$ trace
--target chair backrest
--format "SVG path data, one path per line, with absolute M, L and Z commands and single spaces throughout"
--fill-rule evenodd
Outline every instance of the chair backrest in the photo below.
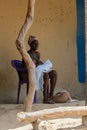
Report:
M 22 67 L 22 61 L 18 60 L 12 60 L 11 63 L 13 67 L 17 70 L 20 70 Z
M 16 70 L 18 74 L 20 82 L 21 80 L 25 80 L 25 83 L 28 79 L 28 75 L 27 77 L 28 74 L 28 72 L 27 68 L 23 68 L 22 65 L 22 61 L 18 60 L 13 60 L 12 59 L 11 64 Z
M 27 72 L 27 68 L 25 66 L 25 69 L 22 65 L 22 61 L 18 60 L 13 60 L 12 59 L 11 64 L 17 71 L 20 71 L 24 72 L 22 71 Z

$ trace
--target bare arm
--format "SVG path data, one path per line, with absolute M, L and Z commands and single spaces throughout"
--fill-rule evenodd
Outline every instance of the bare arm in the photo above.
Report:
M 16 45 L 18 50 L 22 56 L 26 64 L 28 70 L 29 84 L 29 90 L 28 95 L 25 99 L 24 104 L 24 111 L 31 111 L 31 109 L 33 101 L 35 90 L 36 84 L 35 69 L 35 65 L 32 60 L 30 56 L 28 55 L 25 45 L 25 37 L 28 31 L 33 23 L 34 15 L 34 8 L 35 0 L 28 0 L 28 9 L 27 13 L 26 18 L 22 27 L 19 33 L 18 37 L 16 41 Z

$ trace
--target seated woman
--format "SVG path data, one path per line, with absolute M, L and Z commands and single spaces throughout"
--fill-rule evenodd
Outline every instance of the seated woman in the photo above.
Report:
M 44 71 L 44 69 L 42 70 L 43 74 L 43 103 L 48 103 L 53 104 L 54 103 L 53 98 L 54 91 L 57 80 L 57 72 L 54 70 L 53 70 L 49 67 L 48 71 Z M 29 48 L 28 53 L 35 64 L 36 66 L 36 72 L 38 68 L 38 66 L 39 66 L 43 65 L 42 68 L 44 66 L 45 62 L 44 64 L 40 59 L 40 53 L 37 51 L 39 46 L 39 43 L 35 36 L 30 36 L 28 42 L 29 47 L 30 45 L 30 50 Z M 22 60 L 23 64 L 23 68 L 24 67 L 26 66 L 24 60 Z M 50 60 L 49 62 L 48 60 L 47 63 L 51 64 Z M 41 87 L 42 89 L 42 86 Z

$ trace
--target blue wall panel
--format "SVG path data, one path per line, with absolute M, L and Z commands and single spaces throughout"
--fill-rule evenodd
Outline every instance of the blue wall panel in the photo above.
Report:
M 85 67 L 86 69 L 85 60 L 85 16 L 84 18 L 85 14 L 84 9 L 85 9 L 84 2 L 84 0 L 76 0 L 77 10 L 77 34 L 76 38 L 77 42 L 76 40 L 77 44 L 77 52 L 78 66 L 78 78 L 79 82 L 84 83 L 85 81 L 85 75 L 86 71 Z

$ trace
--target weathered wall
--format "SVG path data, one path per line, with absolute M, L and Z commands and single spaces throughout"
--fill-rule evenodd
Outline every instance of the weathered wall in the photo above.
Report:
M 29 34 L 33 34 L 34 35 L 39 39 L 40 45 L 39 51 L 41 52 L 41 59 L 44 61 L 49 58 L 53 63 L 53 67 L 57 70 L 58 74 L 58 79 L 56 87 L 56 89 L 61 88 L 67 89 L 74 97 L 82 98 L 84 95 L 83 91 L 84 89 L 84 84 L 82 84 L 78 83 L 77 65 L 76 46 L 76 1 L 74 0 L 45 0 L 47 1 L 41 0 L 36 0 L 35 9 L 35 18 L 34 23 L 29 32 L 26 38 L 26 45 L 28 49 L 27 43 L 27 39 Z M 17 81 L 18 79 L 16 71 L 12 68 L 11 63 L 10 63 L 12 59 L 21 59 L 21 57 L 14 44 L 19 31 L 21 26 L 23 23 L 25 18 L 27 7 L 27 0 L 10 0 L 4 1 L 6 0 L 0 0 L 0 103 L 7 103 L 11 102 L 12 103 L 16 101 L 17 85 Z M 25 96 L 25 87 L 22 87 L 21 99 L 23 100 Z

